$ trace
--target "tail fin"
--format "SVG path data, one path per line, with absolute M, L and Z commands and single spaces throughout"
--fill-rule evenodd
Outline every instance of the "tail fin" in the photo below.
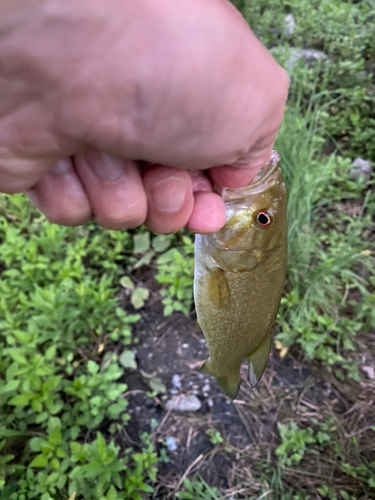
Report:
M 248 358 L 249 366 L 249 380 L 252 387 L 255 387 L 261 378 L 266 367 L 268 360 L 271 347 L 271 335 L 269 335 Z
M 202 366 L 200 369 L 200 372 L 212 375 L 216 378 L 223 391 L 228 397 L 232 399 L 232 400 L 236 398 L 241 382 L 240 374 L 238 371 L 238 376 L 233 377 L 225 376 L 220 376 L 212 367 L 210 357 Z

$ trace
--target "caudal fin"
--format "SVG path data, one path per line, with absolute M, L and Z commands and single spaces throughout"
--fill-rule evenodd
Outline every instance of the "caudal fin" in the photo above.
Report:
M 270 351 L 271 347 L 271 336 L 269 335 L 248 358 L 249 366 L 249 380 L 252 387 L 256 386 L 262 376 L 268 361 Z
M 236 398 L 241 382 L 240 374 L 239 372 L 237 377 L 221 376 L 213 369 L 211 363 L 209 358 L 202 366 L 200 369 L 200 372 L 212 375 L 216 378 L 223 391 L 229 398 L 234 399 Z

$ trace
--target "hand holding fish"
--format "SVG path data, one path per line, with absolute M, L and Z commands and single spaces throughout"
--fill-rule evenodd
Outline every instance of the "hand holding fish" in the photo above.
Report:
M 227 0 L 165 0 L 161 2 L 147 0 L 81 0 L 3 0 L 0 9 L 0 191 L 11 193 L 29 190 L 29 196 L 51 221 L 67 225 L 83 224 L 94 217 L 102 226 L 115 229 L 135 227 L 145 222 L 150 229 L 161 233 L 175 231 L 186 225 L 198 232 L 215 232 L 225 223 L 225 210 L 223 200 L 212 191 L 207 178 L 193 172 L 209 169 L 212 180 L 219 186 L 236 187 L 248 185 L 269 158 L 275 137 L 283 115 L 289 78 L 256 38 L 235 8 Z

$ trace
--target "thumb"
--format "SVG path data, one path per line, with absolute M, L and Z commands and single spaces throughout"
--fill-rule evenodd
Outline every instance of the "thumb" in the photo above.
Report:
M 11 194 L 26 191 L 33 187 L 42 177 L 56 162 L 56 160 L 33 158 L 17 158 L 19 157 L 4 158 L 0 157 L 0 192 Z

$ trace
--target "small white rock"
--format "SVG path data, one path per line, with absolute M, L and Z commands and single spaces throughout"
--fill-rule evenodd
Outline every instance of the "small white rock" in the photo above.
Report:
M 375 379 L 375 370 L 373 366 L 365 366 L 361 367 L 362 371 L 365 372 L 369 379 Z
M 288 51 L 288 56 L 285 62 L 285 68 L 291 72 L 294 68 L 300 59 L 303 59 L 306 66 L 307 66 L 312 62 L 321 60 L 324 61 L 328 61 L 329 59 L 328 55 L 323 52 L 317 50 L 311 49 L 305 49 L 294 47 L 290 47 Z M 278 49 L 282 52 L 286 52 L 284 48 Z
M 166 402 L 166 407 L 168 411 L 172 409 L 176 411 L 183 412 L 187 412 L 198 411 L 202 405 L 200 401 L 196 396 L 192 394 L 185 397 L 181 397 L 175 396 Z
M 209 384 L 205 384 L 202 388 L 202 393 L 205 395 L 209 393 L 210 391 L 210 386 Z
M 178 447 L 176 438 L 170 436 L 165 438 L 165 440 L 168 451 L 172 452 L 177 450 Z
M 358 180 L 359 180 L 361 176 L 364 180 L 368 182 L 370 179 L 372 174 L 373 166 L 371 162 L 362 158 L 358 157 L 359 158 L 356 158 L 352 164 L 352 167 L 349 172 L 350 172 L 351 176 Z
M 180 375 L 176 374 L 174 374 L 171 381 L 173 386 L 178 389 L 181 388 L 181 380 Z
M 284 17 L 284 33 L 288 35 L 290 35 L 294 33 L 295 28 L 296 24 L 293 15 L 290 13 Z

